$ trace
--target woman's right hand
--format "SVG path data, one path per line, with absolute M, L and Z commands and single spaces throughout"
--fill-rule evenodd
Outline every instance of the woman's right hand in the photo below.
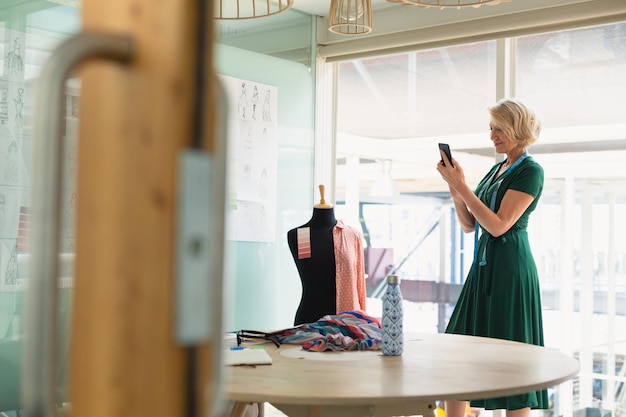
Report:
M 451 162 L 453 164 L 445 164 L 441 160 L 437 165 L 437 170 L 441 176 L 448 184 L 451 190 L 453 188 L 457 189 L 465 185 L 465 179 L 464 172 L 457 160 L 453 158 Z M 441 150 L 442 158 L 447 158 Z

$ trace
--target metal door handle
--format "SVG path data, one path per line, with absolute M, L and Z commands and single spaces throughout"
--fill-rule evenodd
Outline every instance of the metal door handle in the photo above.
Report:
M 56 417 L 56 376 L 57 291 L 58 251 L 61 220 L 60 194 L 63 165 L 62 114 L 57 110 L 64 107 L 65 94 L 64 90 L 65 82 L 71 71 L 80 64 L 88 60 L 101 59 L 123 63 L 129 62 L 133 55 L 133 41 L 128 37 L 94 33 L 81 33 L 68 39 L 54 51 L 44 66 L 36 88 L 33 135 L 33 172 L 32 205 L 31 261 L 28 292 L 26 344 L 24 357 L 22 390 L 25 409 L 30 417 Z
M 219 402 L 223 389 L 223 367 L 222 358 L 223 336 L 223 321 L 224 313 L 223 309 L 225 265 L 226 253 L 225 249 L 228 193 L 228 140 L 228 122 L 227 95 L 221 82 L 215 80 L 217 88 L 216 109 L 216 127 L 211 178 L 211 188 L 214 192 L 211 204 L 212 233 L 222 244 L 215 245 L 211 257 L 211 284 L 210 302 L 211 308 L 209 312 L 210 318 L 210 328 L 213 332 L 211 364 L 211 377 L 207 388 L 210 407 L 210 416 L 215 415 L 221 408 Z

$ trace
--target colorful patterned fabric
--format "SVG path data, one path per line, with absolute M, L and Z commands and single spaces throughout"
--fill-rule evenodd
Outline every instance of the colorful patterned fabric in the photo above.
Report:
M 278 331 L 272 333 L 281 343 L 300 344 L 305 351 L 315 351 L 377 350 L 381 350 L 381 323 L 377 318 L 366 315 L 363 311 L 349 311 L 335 315 L 327 315 L 313 323 L 307 323 L 291 328 Z

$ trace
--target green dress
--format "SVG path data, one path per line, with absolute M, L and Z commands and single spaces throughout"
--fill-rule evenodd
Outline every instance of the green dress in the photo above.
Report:
M 534 200 L 515 224 L 502 236 L 495 238 L 483 229 L 478 242 L 473 263 L 445 332 L 504 339 L 544 346 L 543 333 L 541 298 L 537 268 L 531 250 L 526 229 L 530 214 L 536 207 L 543 188 L 544 175 L 542 167 L 530 157 L 526 157 L 516 166 L 509 168 L 509 172 L 493 179 L 502 163 L 496 164 L 479 184 L 476 193 L 483 202 L 494 211 L 498 210 L 504 194 L 509 189 L 520 191 L 533 196 Z M 471 406 L 489 410 L 500 409 L 513 410 L 528 407 L 535 409 L 549 409 L 549 403 L 546 389 L 515 396 L 471 401 Z

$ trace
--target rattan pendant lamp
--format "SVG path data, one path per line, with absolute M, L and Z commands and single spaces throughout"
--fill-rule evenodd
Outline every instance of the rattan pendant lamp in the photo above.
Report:
M 372 31 L 372 15 L 371 0 L 331 0 L 330 10 L 328 19 L 329 23 L 328 30 L 334 33 L 344 35 L 359 35 L 366 34 Z
M 440 8 L 451 8 L 472 7 L 476 8 L 485 5 L 496 5 L 502 2 L 507 2 L 512 0 L 386 0 L 393 3 L 397 3 L 405 5 L 414 5 L 427 8 L 427 7 Z
M 294 0 L 217 0 L 215 3 L 215 11 L 214 18 L 220 20 L 235 20 L 252 19 L 274 15 L 285 11 L 292 7 Z

